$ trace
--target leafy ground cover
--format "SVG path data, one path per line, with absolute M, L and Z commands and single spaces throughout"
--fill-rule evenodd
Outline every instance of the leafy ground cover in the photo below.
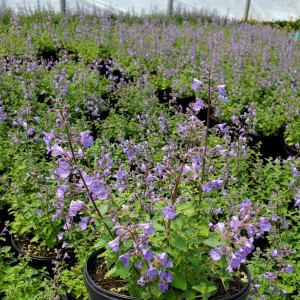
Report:
M 116 15 L 111 12 L 89 14 L 79 10 L 72 14 L 60 15 L 48 10 L 14 12 L 2 5 L 0 9 L 0 176 L 0 212 L 7 208 L 12 219 L 4 223 L 8 215 L 1 216 L 0 296 L 4 299 L 16 299 L 16 295 L 28 295 L 28 299 L 58 298 L 67 291 L 77 297 L 88 298 L 82 279 L 84 262 L 92 251 L 108 244 L 109 238 L 103 239 L 105 227 L 112 227 L 113 206 L 134 218 L 141 213 L 143 222 L 149 221 L 153 210 L 163 210 L 171 197 L 172 177 L 181 176 L 183 180 L 176 188 L 178 197 L 175 208 L 189 218 L 195 210 L 189 200 L 201 196 L 201 215 L 209 214 L 213 221 L 194 225 L 204 238 L 224 226 L 239 236 L 236 241 L 248 239 L 247 247 L 252 250 L 244 257 L 252 278 L 251 299 L 298 299 L 299 281 L 299 252 L 300 166 L 299 155 L 265 159 L 260 156 L 259 145 L 254 149 L 248 146 L 249 133 L 257 133 L 269 136 L 281 134 L 286 127 L 285 140 L 297 150 L 299 146 L 299 63 L 299 43 L 292 28 L 282 28 L 266 24 L 240 22 L 212 15 L 207 17 L 198 12 L 176 14 L 171 18 L 157 14 L 140 16 Z M 15 258 L 10 249 L 7 228 L 13 234 L 30 239 L 33 246 L 56 249 L 57 261 L 54 265 L 54 279 L 41 282 L 42 275 L 30 267 L 26 258 Z M 208 93 L 194 87 L 198 84 L 197 78 L 204 82 L 208 79 L 203 71 L 212 66 L 215 74 L 210 85 L 226 84 L 212 108 L 217 121 L 206 130 L 205 124 L 199 124 L 191 117 L 210 106 Z M 102 214 L 108 216 L 104 221 L 87 215 L 82 207 L 74 211 L 74 201 L 84 201 L 90 211 L 93 206 L 86 198 L 80 174 L 99 181 L 93 192 Z M 216 263 L 225 245 L 215 241 L 205 245 L 212 250 L 211 259 Z M 171 243 L 182 246 L 177 255 L 184 254 L 185 242 L 171 239 Z M 184 113 L 176 100 L 187 96 L 192 103 L 179 103 L 185 107 Z M 75 256 L 77 261 L 67 268 L 64 262 L 68 256 Z M 159 101 L 157 93 L 167 89 L 166 101 Z M 192 179 L 201 184 L 199 193 L 194 186 L 188 187 Z M 246 226 L 240 221 L 247 216 L 254 222 Z M 188 142 L 190 128 L 194 132 L 192 148 Z M 240 253 L 241 246 L 231 242 L 235 254 Z M 184 284 L 176 279 L 177 287 L 184 292 Z M 77 160 L 73 166 L 68 159 L 76 156 Z M 193 292 L 184 296 L 193 300 Z M 201 155 L 205 152 L 206 166 Z M 173 222 L 180 227 L 180 221 Z

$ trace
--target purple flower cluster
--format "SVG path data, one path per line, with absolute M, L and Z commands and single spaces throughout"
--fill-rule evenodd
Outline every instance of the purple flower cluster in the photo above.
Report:
M 130 265 L 130 258 L 133 257 L 137 258 L 139 262 L 134 265 L 138 269 L 143 269 L 143 260 L 147 268 L 146 272 L 142 274 L 140 278 L 136 283 L 142 286 L 148 283 L 154 283 L 155 277 L 158 281 L 159 288 L 164 292 L 169 289 L 169 284 L 174 280 L 171 272 L 166 269 L 173 268 L 173 262 L 168 259 L 168 255 L 166 252 L 160 253 L 156 253 L 151 250 L 152 245 L 147 236 L 154 234 L 153 224 L 149 223 L 121 226 L 115 226 L 117 237 L 108 244 L 114 252 L 118 252 L 120 241 L 131 240 L 133 241 L 133 248 L 128 251 L 119 257 L 120 261 L 128 268 Z M 142 233 L 137 232 L 138 228 L 142 228 Z

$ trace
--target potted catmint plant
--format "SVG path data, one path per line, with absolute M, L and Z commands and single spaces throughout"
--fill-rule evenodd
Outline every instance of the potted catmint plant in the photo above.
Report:
M 286 122 L 285 112 L 283 107 L 279 104 L 274 103 L 270 106 L 264 103 L 260 103 L 258 104 L 253 102 L 246 107 L 247 111 L 246 113 L 247 117 L 245 120 L 245 127 L 248 128 L 249 134 L 250 145 L 254 145 L 259 142 L 261 143 L 260 150 L 261 154 L 266 158 L 270 156 L 274 158 L 278 156 L 283 156 L 283 146 L 282 141 L 283 129 Z
M 122 141 L 119 146 L 108 148 L 102 146 L 92 162 L 89 150 L 95 142 L 87 130 L 77 134 L 68 120 L 68 105 L 63 107 L 57 98 L 57 108 L 52 110 L 58 117 L 57 122 L 60 132 L 55 132 L 47 142 L 48 149 L 57 159 L 57 166 L 64 169 L 65 179 L 74 174 L 78 180 L 64 188 L 64 200 L 70 204 L 68 214 L 69 222 L 85 231 L 94 230 L 94 252 L 89 256 L 84 269 L 84 281 L 91 299 L 194 299 L 200 296 L 204 299 L 246 299 L 250 288 L 250 275 L 243 263 L 254 248 L 253 244 L 254 238 L 262 235 L 270 230 L 272 226 L 268 217 L 261 217 L 256 213 L 265 208 L 254 204 L 248 200 L 241 201 L 238 210 L 228 209 L 226 217 L 221 221 L 217 218 L 219 193 L 226 195 L 227 184 L 233 184 L 237 179 L 230 176 L 227 155 L 233 156 L 232 163 L 239 165 L 239 151 L 245 151 L 245 145 L 236 150 L 229 141 L 213 135 L 214 130 L 209 130 L 210 107 L 218 101 L 227 101 L 225 85 L 211 86 L 214 75 L 213 69 L 208 68 L 202 81 L 195 78 L 192 87 L 196 92 L 205 90 L 207 94 L 207 127 L 195 115 L 199 112 L 202 100 L 198 99 L 188 110 L 188 116 L 177 124 L 178 131 L 161 150 L 162 161 L 153 160 L 147 142 L 138 144 L 133 141 Z M 123 154 L 113 161 L 111 151 L 119 154 L 117 147 L 121 147 Z M 62 232 L 64 238 L 68 236 L 69 232 Z M 227 133 L 223 125 L 222 132 Z M 58 181 L 58 190 L 62 187 Z M 63 175 L 57 172 L 58 178 Z

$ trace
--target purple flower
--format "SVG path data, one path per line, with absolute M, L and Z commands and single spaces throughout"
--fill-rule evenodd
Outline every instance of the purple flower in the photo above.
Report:
M 147 235 L 152 235 L 154 231 L 154 229 L 153 225 L 149 222 L 150 223 L 140 224 L 139 223 L 138 227 L 142 228 Z
M 89 216 L 87 217 L 80 217 L 81 220 L 78 224 L 81 230 L 86 230 L 88 222 L 90 218 Z
M 61 198 L 63 197 L 65 192 L 69 187 L 69 185 L 60 185 L 58 189 L 57 190 L 56 194 L 56 198 Z
M 120 256 L 119 259 L 125 266 L 125 267 L 129 267 L 130 263 L 129 261 L 130 255 L 128 252 L 125 254 Z
M 43 132 L 43 136 L 44 135 L 43 139 L 46 144 L 47 153 L 51 152 L 50 151 L 50 144 L 51 140 L 55 137 L 54 131 L 52 129 L 50 133 Z
M 218 98 L 219 99 L 225 102 L 228 102 L 228 98 L 224 96 L 226 95 L 226 93 L 225 89 L 226 85 L 221 85 L 217 86 L 218 89 L 220 94 Z
M 144 286 L 148 281 L 148 280 L 144 274 L 143 274 L 139 280 L 138 279 L 137 284 L 142 285 L 140 286 Z
M 38 216 L 42 214 L 43 210 L 42 209 L 38 209 L 36 212 L 36 216 L 37 214 Z
M 101 185 L 99 180 L 94 180 L 91 186 L 91 192 L 95 194 L 99 200 L 105 200 L 107 198 L 108 194 L 107 190 L 106 189 L 103 185 Z
M 35 128 L 36 127 L 31 127 L 33 128 L 29 128 L 27 132 L 28 137 L 29 136 L 32 136 L 34 134 Z
M 196 91 L 202 84 L 203 86 L 203 83 L 199 80 L 195 78 L 193 80 L 192 89 Z
M 168 253 L 164 252 L 160 254 L 156 254 L 156 255 L 159 259 L 162 266 L 168 268 L 172 268 L 173 266 L 173 262 L 170 260 L 168 260 Z
M 292 266 L 288 264 L 287 263 L 287 267 L 282 269 L 282 272 L 287 273 L 292 273 L 293 271 L 293 266 Z
M 269 218 L 267 217 L 261 217 L 260 220 L 260 232 L 262 233 L 266 231 L 266 232 L 270 232 L 268 231 L 270 230 L 272 226 L 270 222 L 269 223 Z
M 108 243 L 108 244 L 112 249 L 114 252 L 117 252 L 119 248 L 119 242 L 120 238 L 118 235 L 118 237 L 114 239 L 114 240 Z
M 215 261 L 217 261 L 221 259 L 222 251 L 222 247 L 218 247 L 214 249 L 212 249 L 210 250 L 210 254 L 211 258 Z
M 63 242 L 62 246 L 63 250 L 69 243 L 65 242 Z
M 215 229 L 220 232 L 224 232 L 226 228 L 223 222 L 219 222 L 215 225 Z
M 150 264 L 150 267 L 147 272 L 146 275 L 148 278 L 151 278 L 159 274 L 158 270 Z
M 89 209 L 84 202 L 80 200 L 75 200 L 77 201 L 72 200 L 70 206 L 69 212 L 69 216 L 76 216 L 77 212 L 81 210 L 82 211 L 87 211 Z
M 176 216 L 176 212 L 173 205 L 169 205 L 168 207 L 162 209 L 162 213 L 163 217 L 170 220 L 171 219 L 172 219 Z
M 226 134 L 228 130 L 228 128 L 226 128 L 226 124 L 228 123 L 223 123 L 218 125 L 220 129 L 220 131 L 224 134 Z
M 198 98 L 196 98 L 196 102 L 193 104 L 193 108 L 195 112 L 198 112 L 205 107 L 205 102 L 202 100 Z
M 142 251 L 143 257 L 147 260 L 151 260 L 153 257 L 153 252 L 151 250 L 147 249 L 143 249 Z
M 63 161 L 62 160 L 59 164 L 59 168 L 57 170 L 57 174 L 59 177 L 64 179 L 68 177 L 70 173 L 70 165 L 67 163 Z
M 92 146 L 94 139 L 93 141 L 93 137 L 89 136 L 90 131 L 88 129 L 87 131 L 83 131 L 85 132 L 80 133 L 81 137 L 81 142 L 84 147 L 88 148 Z
M 166 292 L 167 291 L 169 287 L 168 283 L 162 282 L 159 283 L 159 288 L 162 292 Z
M 206 183 L 201 185 L 203 186 L 201 186 L 203 191 L 208 193 L 209 192 L 212 190 L 212 186 L 210 182 Z
M 265 272 L 263 275 L 263 279 L 265 279 L 274 280 L 276 276 L 276 273 L 270 272 Z
M 239 218 L 237 216 L 233 216 L 232 219 L 233 220 L 229 222 L 229 224 L 232 230 L 236 231 L 237 230 L 238 230 L 240 223 Z
M 62 240 L 62 239 L 64 235 L 63 231 L 61 234 L 60 232 L 57 236 L 58 240 Z

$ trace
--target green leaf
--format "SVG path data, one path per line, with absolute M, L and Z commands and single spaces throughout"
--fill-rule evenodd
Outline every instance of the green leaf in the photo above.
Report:
M 176 236 L 172 236 L 170 239 L 170 244 L 174 247 L 181 250 L 186 251 L 187 251 L 187 249 L 186 240 L 182 237 L 178 235 Z
M 125 266 L 121 261 L 117 261 L 116 264 L 116 274 L 122 278 L 123 279 L 124 279 L 128 278 L 130 269 L 129 267 L 125 267 Z
M 105 239 L 101 239 L 101 240 L 93 245 L 93 249 L 99 249 L 101 248 L 109 242 L 111 240 Z
M 110 219 L 112 218 L 106 217 L 100 221 L 104 223 L 109 227 L 112 228 L 114 225 L 113 221 Z
M 37 242 L 39 239 L 39 235 L 38 237 L 37 235 L 33 237 L 30 242 Z
M 196 295 L 197 294 L 192 291 L 187 291 L 183 293 L 183 295 L 185 298 L 186 299 L 195 299 Z
M 202 294 L 204 294 L 206 291 L 206 284 L 203 282 L 202 282 L 197 286 L 193 286 L 192 288 L 197 291 L 201 293 Z
M 207 286 L 206 292 L 209 293 L 210 293 L 217 290 L 217 287 L 215 286 L 209 286 L 208 288 Z
M 173 274 L 174 278 L 172 282 L 172 286 L 174 286 L 174 287 L 182 290 L 186 290 L 187 286 L 186 280 L 184 276 L 180 273 L 175 273 Z
M 214 237 L 215 238 L 210 238 L 206 240 L 203 241 L 203 243 L 213 248 L 217 247 L 218 245 L 218 238 Z
M 206 237 L 209 235 L 209 227 L 208 223 L 202 221 L 199 225 L 199 234 Z
M 102 204 L 99 208 L 99 210 L 103 217 L 105 215 L 109 207 L 108 204 Z

